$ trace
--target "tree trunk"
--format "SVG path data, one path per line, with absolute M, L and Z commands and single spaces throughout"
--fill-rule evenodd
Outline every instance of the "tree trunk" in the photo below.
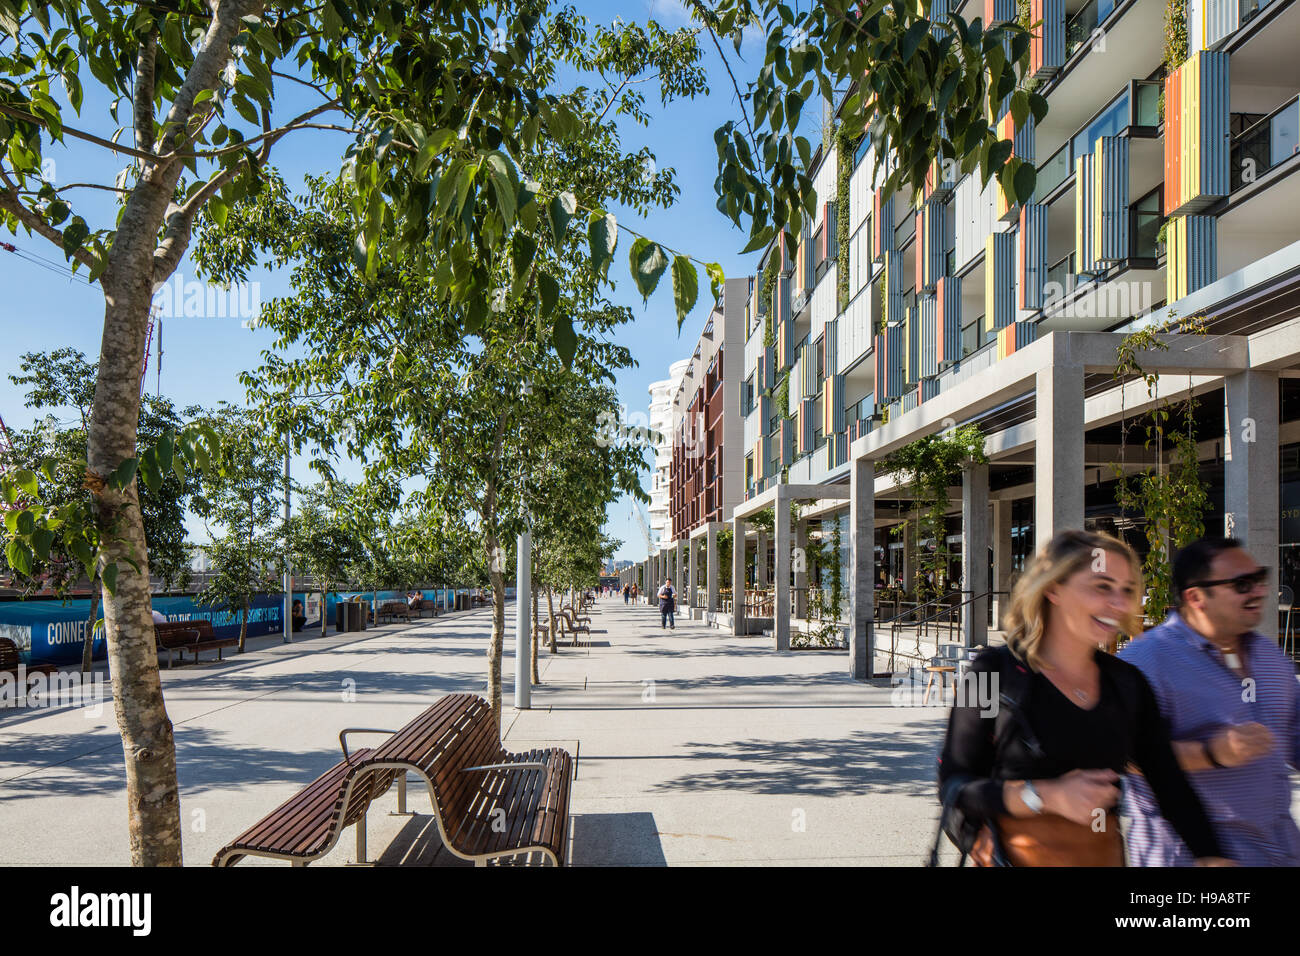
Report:
M 103 593 L 108 663 L 112 682 L 115 714 L 123 741 L 132 864 L 138 866 L 181 865 L 182 850 L 173 730 L 162 697 L 151 609 L 148 558 L 135 479 L 122 491 L 107 486 L 106 479 L 123 461 L 135 457 L 140 405 L 140 377 L 154 283 L 165 281 L 176 268 L 188 245 L 193 211 L 168 224 L 166 217 L 185 163 L 173 162 L 164 165 L 145 163 L 121 211 L 105 269 L 99 280 L 104 294 L 105 317 L 87 445 L 88 478 L 94 498 L 95 521 L 101 542 L 99 572 L 112 563 L 119 571 L 114 594 Z M 230 44 L 247 14 L 260 11 L 260 4 L 251 1 L 214 4 L 212 22 L 188 75 L 173 99 L 170 119 L 175 121 L 163 149 L 183 146 L 181 139 L 196 115 L 194 101 L 201 89 L 219 89 L 219 77 L 231 56 Z M 135 118 L 139 129 L 153 133 L 152 104 L 156 34 L 142 43 L 136 66 Z
M 322 589 L 321 594 L 321 635 L 323 639 L 327 633 L 327 616 L 326 612 L 327 606 L 327 592 Z
M 546 590 L 548 606 L 549 627 L 548 634 L 548 648 L 551 654 L 556 652 L 556 632 L 557 622 L 555 613 L 552 589 L 548 586 Z
M 108 663 L 114 698 L 114 708 L 123 743 L 132 864 L 138 866 L 181 865 L 181 833 L 173 731 L 161 691 L 151 607 L 148 560 L 135 480 L 124 491 L 97 484 L 96 523 L 103 543 L 100 571 L 110 563 L 117 565 L 116 594 L 103 593 Z M 104 328 L 88 446 L 88 480 L 106 479 L 123 461 L 136 456 L 136 433 L 140 406 L 139 381 L 151 293 L 152 244 L 167 196 L 155 216 L 148 216 L 128 203 L 103 281 L 106 303 Z M 143 252 L 129 248 L 132 237 L 149 241 Z
M 491 640 L 488 650 L 488 697 L 499 734 L 501 726 L 502 702 L 502 662 L 505 624 L 504 609 L 504 575 L 497 557 L 498 540 L 495 532 L 490 530 L 486 536 L 490 580 L 494 597 Z M 495 526 L 495 514 L 488 523 L 490 528 Z
M 237 651 L 242 654 L 245 650 L 245 640 L 247 631 L 249 608 L 249 604 L 247 601 L 243 604 L 241 626 Z
M 99 603 L 99 594 L 101 582 L 97 569 L 91 584 L 90 597 L 90 607 L 83 646 L 83 651 L 81 669 L 82 673 L 89 673 L 92 668 L 93 660 L 94 627 Z
M 534 579 L 531 590 L 532 608 L 532 657 L 531 661 L 532 671 L 531 680 L 533 685 L 540 685 L 538 654 L 539 643 L 538 634 L 538 618 L 539 614 L 538 593 L 538 585 Z

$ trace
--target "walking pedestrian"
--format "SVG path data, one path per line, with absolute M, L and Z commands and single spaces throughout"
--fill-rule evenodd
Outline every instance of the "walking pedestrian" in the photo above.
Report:
M 1234 538 L 1198 540 L 1175 554 L 1172 564 L 1175 609 L 1164 622 L 1124 648 L 1120 656 L 1143 672 L 1152 688 L 1162 714 L 1169 725 L 1174 751 L 1205 808 L 1224 854 L 1244 866 L 1300 866 L 1300 830 L 1292 816 L 1289 771 L 1300 767 L 1300 695 L 1293 664 L 1270 637 L 1257 631 L 1271 576 Z M 1192 854 L 1163 818 L 1147 780 L 1136 774 L 1127 777 L 1131 792 L 1130 860 L 1138 865 L 1183 866 L 1192 863 Z
M 666 578 L 658 593 L 661 615 L 661 629 L 675 629 L 674 613 L 675 609 L 675 593 L 671 580 Z
M 631 585 L 625 584 L 623 588 L 623 597 L 625 605 L 629 603 L 631 592 Z
M 1120 774 L 1133 762 L 1151 784 L 1168 819 L 1202 862 L 1222 862 L 1220 847 L 1200 801 L 1178 765 L 1150 686 L 1136 667 L 1099 649 L 1119 632 L 1134 633 L 1140 585 L 1139 563 L 1131 548 L 1112 537 L 1069 530 L 1055 536 L 1016 584 L 1003 623 L 1007 646 L 987 649 L 974 661 L 951 714 L 939 769 L 940 792 L 948 822 L 960 814 L 967 823 L 954 841 L 980 865 L 1123 866 L 1124 850 L 1115 808 L 1120 798 Z

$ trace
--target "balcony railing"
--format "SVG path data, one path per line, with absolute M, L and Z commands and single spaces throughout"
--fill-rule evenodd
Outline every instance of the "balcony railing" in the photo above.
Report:
M 1231 189 L 1236 190 L 1255 181 L 1263 174 L 1300 151 L 1300 97 L 1294 97 L 1239 135 L 1232 144 L 1230 164 L 1232 180 Z

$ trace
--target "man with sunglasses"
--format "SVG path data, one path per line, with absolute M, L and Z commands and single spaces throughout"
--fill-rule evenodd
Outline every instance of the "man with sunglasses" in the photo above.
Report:
M 1180 763 L 1205 807 L 1225 856 L 1245 866 L 1300 866 L 1300 832 L 1290 813 L 1291 796 L 1290 769 L 1300 767 L 1300 691 L 1293 662 L 1281 652 L 1274 637 L 1257 631 L 1272 577 L 1236 539 L 1202 539 L 1176 553 L 1173 560 L 1173 589 L 1177 607 L 1162 624 L 1126 646 L 1120 655 L 1143 671 L 1155 694 Z M 1151 790 L 1142 775 L 1128 774 L 1130 819 L 1127 844 L 1130 865 L 1157 866 L 1192 865 L 1191 854 L 1161 814 Z

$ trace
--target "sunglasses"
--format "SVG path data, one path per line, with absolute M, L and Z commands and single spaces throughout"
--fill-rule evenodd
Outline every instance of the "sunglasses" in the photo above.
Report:
M 1260 567 L 1255 571 L 1232 578 L 1198 582 L 1189 586 L 1194 587 L 1207 588 L 1222 585 L 1229 585 L 1240 595 L 1246 595 L 1267 581 L 1270 571 L 1268 567 Z

